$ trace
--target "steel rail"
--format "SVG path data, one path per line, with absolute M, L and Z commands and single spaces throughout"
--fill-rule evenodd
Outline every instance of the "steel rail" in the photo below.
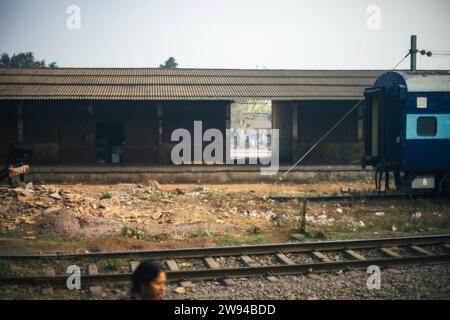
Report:
M 389 246 L 428 245 L 450 243 L 450 234 L 436 234 L 410 237 L 378 238 L 350 240 L 326 241 L 294 243 L 283 243 L 259 245 L 228 246 L 214 247 L 153 250 L 123 251 L 110 252 L 74 253 L 34 254 L 1 254 L 0 259 L 42 259 L 46 258 L 55 259 L 70 259 L 75 258 L 79 259 L 90 258 L 120 258 L 137 256 L 157 260 L 180 258 L 191 258 L 237 256 L 246 254 L 249 255 L 260 255 L 278 253 L 299 253 L 317 250 L 333 251 L 351 249 L 366 249 Z
M 431 194 L 379 194 L 381 195 L 373 194 L 349 194 L 351 195 L 333 196 L 310 196 L 304 197 L 299 195 L 295 196 L 272 196 L 268 198 L 277 201 L 301 200 L 305 199 L 310 202 L 319 202 L 342 201 L 360 200 L 373 201 L 379 201 L 395 199 L 415 199 L 435 197 L 435 195 Z
M 207 269 L 167 271 L 167 278 L 169 282 L 173 282 L 185 280 L 213 280 L 229 278 L 249 277 L 275 275 L 292 275 L 305 274 L 313 272 L 327 272 L 349 268 L 358 269 L 373 265 L 384 267 L 396 265 L 403 265 L 428 262 L 435 262 L 450 261 L 450 254 L 437 254 L 429 256 L 429 255 L 394 258 L 382 258 L 363 260 L 350 260 L 327 262 L 322 262 L 287 265 L 277 265 L 231 268 Z M 43 276 L 39 277 L 6 277 L 0 278 L 0 283 L 5 284 L 23 285 L 54 284 L 64 285 L 67 280 L 67 276 L 56 276 L 54 277 Z M 81 280 L 82 284 L 100 282 L 104 283 L 113 282 L 128 282 L 131 278 L 131 273 L 114 273 L 110 274 L 82 275 Z

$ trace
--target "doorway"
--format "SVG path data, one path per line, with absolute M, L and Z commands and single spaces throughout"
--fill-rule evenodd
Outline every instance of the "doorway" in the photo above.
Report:
M 96 162 L 100 164 L 118 164 L 122 163 L 123 159 L 124 131 L 124 127 L 123 123 L 115 122 L 96 122 Z

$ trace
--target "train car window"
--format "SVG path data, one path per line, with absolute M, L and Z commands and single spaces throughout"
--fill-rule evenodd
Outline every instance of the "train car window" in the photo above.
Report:
M 417 135 L 420 136 L 435 136 L 437 132 L 437 119 L 434 117 L 419 117 L 417 120 Z

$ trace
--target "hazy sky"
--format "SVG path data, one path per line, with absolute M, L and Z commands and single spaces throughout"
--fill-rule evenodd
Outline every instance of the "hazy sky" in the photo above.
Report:
M 60 67 L 157 67 L 170 56 L 174 56 L 179 63 L 179 67 L 208 68 L 257 68 L 306 69 L 392 69 L 408 51 L 411 34 L 417 34 L 419 49 L 450 51 L 450 0 L 442 0 L 270 0 L 71 0 L 0 0 L 0 52 L 14 53 L 32 50 L 37 58 L 57 62 Z M 450 69 L 450 55 L 418 58 L 418 67 L 425 69 Z M 70 30 L 66 24 L 71 15 L 65 12 L 70 5 L 77 5 L 80 9 L 80 29 Z M 408 68 L 410 60 L 406 60 L 399 68 Z

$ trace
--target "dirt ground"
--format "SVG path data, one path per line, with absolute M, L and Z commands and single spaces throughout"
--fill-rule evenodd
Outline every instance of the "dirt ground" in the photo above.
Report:
M 373 191 L 373 185 L 363 183 L 277 184 L 228 184 L 224 185 L 174 184 L 161 185 L 154 180 L 144 184 L 87 185 L 83 184 L 67 185 L 23 185 L 14 189 L 7 186 L 0 186 L 0 252 L 83 252 L 154 248 L 164 248 L 227 245 L 246 243 L 267 243 L 293 240 L 293 235 L 298 234 L 301 218 L 300 212 L 301 204 L 298 200 L 279 201 L 276 196 L 333 195 L 351 191 L 368 192 Z M 320 203 L 308 202 L 306 215 L 306 231 L 300 240 L 355 238 L 441 232 L 450 231 L 449 200 L 429 199 L 358 202 L 354 201 Z

